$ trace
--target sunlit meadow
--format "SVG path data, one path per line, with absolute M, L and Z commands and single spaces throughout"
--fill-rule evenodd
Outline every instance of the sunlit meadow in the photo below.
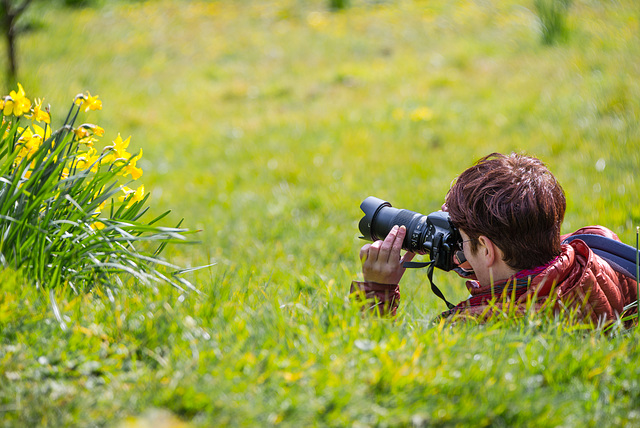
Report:
M 556 321 L 531 318 L 482 326 L 433 326 L 430 322 L 445 306 L 429 291 L 423 271 L 407 272 L 402 287 L 402 299 L 396 321 L 365 318 L 346 298 L 350 282 L 359 275 L 357 227 L 360 201 L 371 194 L 388 200 L 396 206 L 426 213 L 438 209 L 453 178 L 476 159 L 493 151 L 520 151 L 540 157 L 558 177 L 569 197 L 564 233 L 589 224 L 605 224 L 631 245 L 640 221 L 640 129 L 640 7 L 633 1 L 607 2 L 574 0 L 566 12 L 566 37 L 546 45 L 534 1 L 351 1 L 350 7 L 332 13 L 326 1 L 102 1 L 92 7 L 71 9 L 37 3 L 29 9 L 34 29 L 19 40 L 19 80 L 26 89 L 55 106 L 63 106 L 78 93 L 99 94 L 104 107 L 95 121 L 106 130 L 105 142 L 131 135 L 131 145 L 145 151 L 138 163 L 151 207 L 150 219 L 170 208 L 169 223 L 201 231 L 189 237 L 199 245 L 166 247 L 164 258 L 181 266 L 214 265 L 188 275 L 201 293 L 182 293 L 170 286 L 97 288 L 86 295 L 61 286 L 54 291 L 66 331 L 53 313 L 49 292 L 9 269 L 0 274 L 0 426 L 132 426 L 159 418 L 175 424 L 253 426 L 632 426 L 640 424 L 640 372 L 637 330 L 607 335 Z M 435 280 L 451 302 L 466 298 L 464 283 L 454 275 L 436 271 Z M 52 120 L 62 122 L 67 109 L 52 110 Z M 16 88 L 5 83 L 3 95 Z

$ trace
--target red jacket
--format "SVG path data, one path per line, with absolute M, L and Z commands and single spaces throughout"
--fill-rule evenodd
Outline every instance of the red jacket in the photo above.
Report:
M 636 281 L 614 271 L 609 264 L 593 252 L 583 241 L 577 239 L 562 246 L 562 253 L 548 264 L 537 269 L 520 272 L 513 277 L 501 283 L 480 287 L 477 281 L 467 281 L 467 287 L 472 295 L 449 311 L 444 312 L 441 316 L 468 315 L 481 318 L 489 317 L 496 310 L 508 310 L 515 300 L 517 310 L 522 311 L 529 300 L 533 301 L 536 308 L 541 309 L 546 302 L 551 302 L 555 311 L 574 310 L 579 320 L 590 321 L 595 325 L 612 321 L 622 314 L 624 306 L 636 300 Z M 398 286 L 354 281 L 351 291 L 363 290 L 369 298 L 375 297 L 378 301 L 378 309 L 383 313 L 395 314 L 399 302 L 400 294 Z M 620 241 L 616 234 L 602 226 L 590 226 L 578 230 L 574 234 L 596 234 Z M 562 236 L 563 240 L 573 234 Z

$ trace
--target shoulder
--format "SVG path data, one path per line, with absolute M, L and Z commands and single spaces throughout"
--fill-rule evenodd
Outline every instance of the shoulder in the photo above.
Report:
M 603 226 L 597 225 L 591 226 L 586 226 L 579 229 L 572 233 L 560 236 L 562 241 L 575 235 L 587 234 L 592 235 L 597 235 L 613 239 L 617 241 L 620 241 L 619 237 L 615 233 L 609 229 Z

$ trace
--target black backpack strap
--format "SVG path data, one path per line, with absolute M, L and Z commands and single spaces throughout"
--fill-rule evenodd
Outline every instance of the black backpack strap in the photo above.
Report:
M 617 272 L 637 280 L 636 272 L 637 270 L 637 262 L 639 255 L 638 251 L 631 246 L 615 240 L 600 235 L 586 234 L 571 235 L 563 241 L 563 244 L 567 244 L 576 239 L 582 240 L 586 245 L 590 247 L 593 252 L 608 262 L 613 269 Z

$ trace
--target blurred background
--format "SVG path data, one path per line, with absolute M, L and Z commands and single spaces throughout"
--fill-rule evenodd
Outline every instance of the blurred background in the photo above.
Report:
M 286 296 L 307 295 L 316 302 L 317 291 L 346 294 L 350 281 L 359 274 L 357 227 L 360 201 L 373 194 L 397 206 L 426 214 L 439 208 L 453 179 L 480 157 L 493 152 L 522 152 L 540 157 L 559 179 L 569 198 L 563 233 L 588 224 L 602 224 L 614 230 L 625 241 L 633 244 L 640 217 L 638 170 L 640 163 L 640 48 L 639 7 L 635 0 L 604 2 L 592 0 L 450 1 L 389 0 L 173 1 L 94 0 L 40 1 L 3 1 L 4 34 L 12 34 L 2 57 L 5 94 L 21 83 L 30 98 L 44 97 L 52 106 L 53 124 L 60 124 L 75 94 L 86 91 L 99 95 L 104 109 L 88 113 L 86 120 L 106 128 L 104 143 L 131 136 L 130 151 L 145 150 L 140 165 L 153 214 L 170 209 L 169 223 L 201 230 L 195 237 L 200 245 L 175 247 L 166 256 L 183 265 L 217 264 L 201 276 L 199 286 L 207 291 L 236 276 L 235 287 L 253 286 Z M 424 272 L 408 272 L 403 303 L 408 314 L 435 313 L 444 308 L 428 291 Z M 450 301 L 464 299 L 467 293 L 456 275 L 435 274 Z M 16 75 L 10 72 L 9 45 L 15 49 Z

